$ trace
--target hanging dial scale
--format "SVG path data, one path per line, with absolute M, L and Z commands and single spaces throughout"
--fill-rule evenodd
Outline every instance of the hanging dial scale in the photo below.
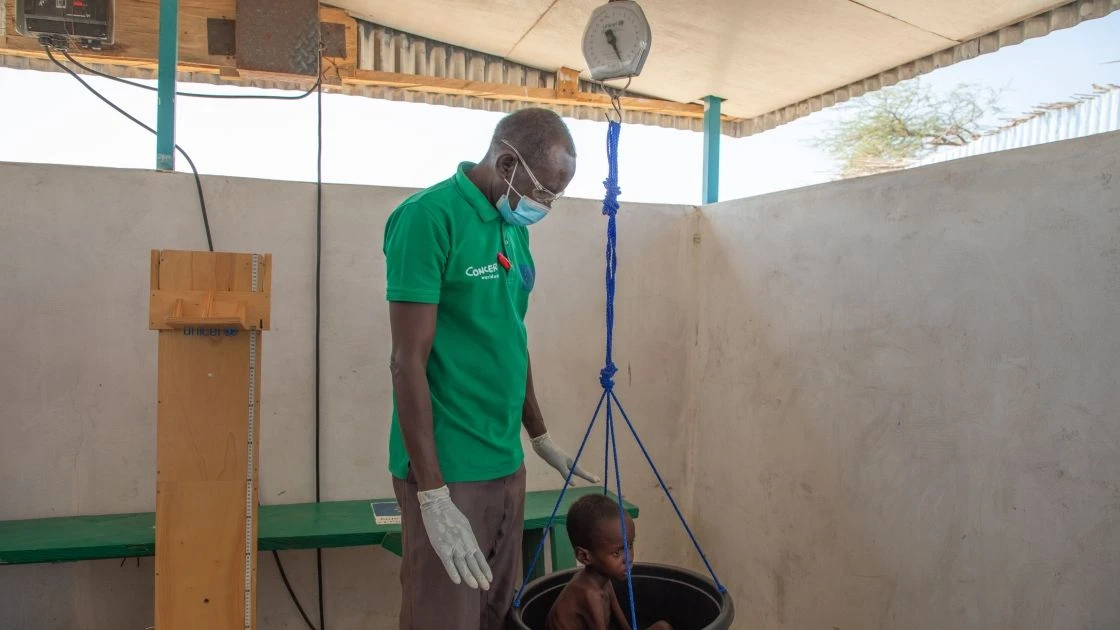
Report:
M 632 0 L 612 0 L 593 11 L 583 36 L 582 50 L 591 78 L 598 81 L 634 77 L 640 74 L 649 52 L 651 43 L 651 31 L 649 23 L 639 5 Z

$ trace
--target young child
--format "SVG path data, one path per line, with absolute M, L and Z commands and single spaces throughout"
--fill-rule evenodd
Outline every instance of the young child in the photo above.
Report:
M 589 494 L 578 499 L 570 508 L 567 515 L 567 531 L 577 559 L 585 568 L 576 575 L 563 590 L 553 605 L 546 623 L 546 630 L 630 630 L 628 607 L 624 610 L 617 597 L 612 580 L 626 581 L 626 551 L 623 545 L 618 503 L 609 497 L 601 494 Z M 634 522 L 628 514 L 625 518 L 627 533 L 626 544 L 632 565 L 635 530 Z M 672 630 L 671 624 L 660 620 L 647 630 Z

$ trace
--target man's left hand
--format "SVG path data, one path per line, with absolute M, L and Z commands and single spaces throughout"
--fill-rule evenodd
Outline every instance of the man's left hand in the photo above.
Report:
M 574 461 L 568 454 L 557 446 L 556 446 L 547 432 L 531 440 L 533 448 L 537 455 L 554 468 L 559 471 L 565 480 L 569 480 L 569 472 L 574 476 L 578 476 L 592 483 L 600 483 L 601 479 L 597 476 L 586 471 L 577 464 L 573 472 L 571 467 Z M 572 481 L 568 481 L 569 485 L 575 485 Z

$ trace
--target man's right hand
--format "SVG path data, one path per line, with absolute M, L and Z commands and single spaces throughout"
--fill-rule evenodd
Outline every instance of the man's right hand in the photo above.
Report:
M 465 581 L 470 588 L 489 590 L 493 575 L 484 555 L 480 549 L 469 522 L 451 500 L 449 490 L 446 485 L 433 490 L 418 492 L 423 522 L 432 546 L 443 562 L 446 570 L 453 583 L 459 584 Z

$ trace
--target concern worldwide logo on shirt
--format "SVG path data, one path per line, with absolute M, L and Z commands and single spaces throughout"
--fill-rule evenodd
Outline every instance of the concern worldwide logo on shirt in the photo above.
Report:
M 465 273 L 468 277 L 480 280 L 489 280 L 498 278 L 499 265 L 496 263 L 492 263 L 484 266 L 468 266 Z

